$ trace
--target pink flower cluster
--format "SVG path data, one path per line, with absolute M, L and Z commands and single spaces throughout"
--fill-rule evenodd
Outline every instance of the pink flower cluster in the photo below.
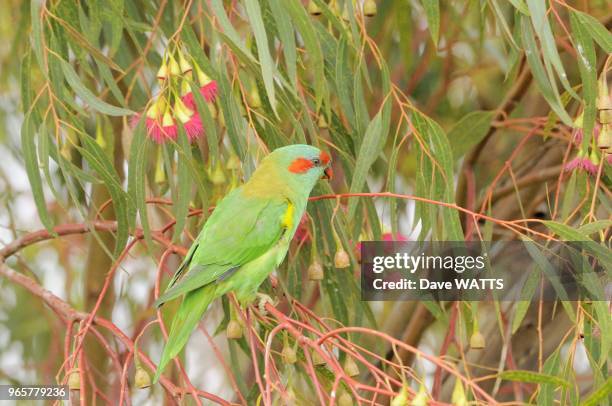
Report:
M 209 78 L 197 65 L 188 55 L 186 56 L 178 49 L 178 62 L 172 55 L 166 56 L 157 74 L 162 90 L 144 114 L 146 127 L 148 136 L 156 143 L 161 144 L 171 140 L 176 141 L 179 131 L 179 122 L 182 126 L 191 143 L 204 134 L 202 119 L 198 113 L 194 94 L 190 90 L 189 82 L 195 75 L 199 85 L 199 91 L 205 102 L 209 103 L 213 102 L 217 95 L 217 83 Z M 134 127 L 143 116 L 139 113 L 131 122 Z M 180 89 L 173 88 L 177 83 L 181 84 Z
M 590 175 L 596 175 L 598 170 L 598 166 L 589 158 L 585 156 L 578 156 L 565 165 L 565 171 L 569 171 L 580 170 L 586 172 Z

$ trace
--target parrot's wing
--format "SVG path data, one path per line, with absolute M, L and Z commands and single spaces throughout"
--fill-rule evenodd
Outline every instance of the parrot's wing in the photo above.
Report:
M 189 251 L 184 262 L 177 271 L 165 293 L 156 300 L 157 306 L 193 290 L 206 285 L 234 272 L 239 267 L 259 257 L 278 242 L 287 226 L 288 213 L 292 204 L 286 199 L 245 198 L 241 193 L 231 193 L 218 205 Z

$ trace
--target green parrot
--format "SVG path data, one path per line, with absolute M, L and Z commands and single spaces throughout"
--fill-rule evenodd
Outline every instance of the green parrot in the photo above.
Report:
M 330 156 L 312 145 L 291 145 L 276 149 L 262 160 L 259 166 L 248 181 L 243 185 L 233 190 L 220 201 L 207 221 L 162 295 L 154 302 L 157 307 L 177 297 L 184 298 L 172 322 L 168 339 L 153 381 L 157 382 L 167 363 L 177 355 L 187 342 L 192 332 L 212 301 L 226 293 L 233 292 L 242 306 L 256 299 L 258 288 L 284 259 L 297 227 L 305 211 L 310 192 L 320 178 L 331 178 Z

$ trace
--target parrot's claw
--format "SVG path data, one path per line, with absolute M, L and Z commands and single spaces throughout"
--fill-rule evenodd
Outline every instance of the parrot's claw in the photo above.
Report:
M 261 314 L 265 316 L 267 314 L 267 310 L 265 308 L 266 304 L 269 303 L 273 306 L 276 306 L 276 302 L 269 295 L 262 293 L 257 293 L 256 297 L 257 297 L 258 301 L 257 303 L 258 309 L 260 313 Z

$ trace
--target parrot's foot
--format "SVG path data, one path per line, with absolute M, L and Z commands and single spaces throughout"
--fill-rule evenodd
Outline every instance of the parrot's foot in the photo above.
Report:
M 265 308 L 266 304 L 269 303 L 273 306 L 276 306 L 276 302 L 269 295 L 262 293 L 257 293 L 256 296 L 258 300 L 257 305 L 258 305 L 258 309 L 261 314 L 265 316 L 267 314 L 267 310 Z

